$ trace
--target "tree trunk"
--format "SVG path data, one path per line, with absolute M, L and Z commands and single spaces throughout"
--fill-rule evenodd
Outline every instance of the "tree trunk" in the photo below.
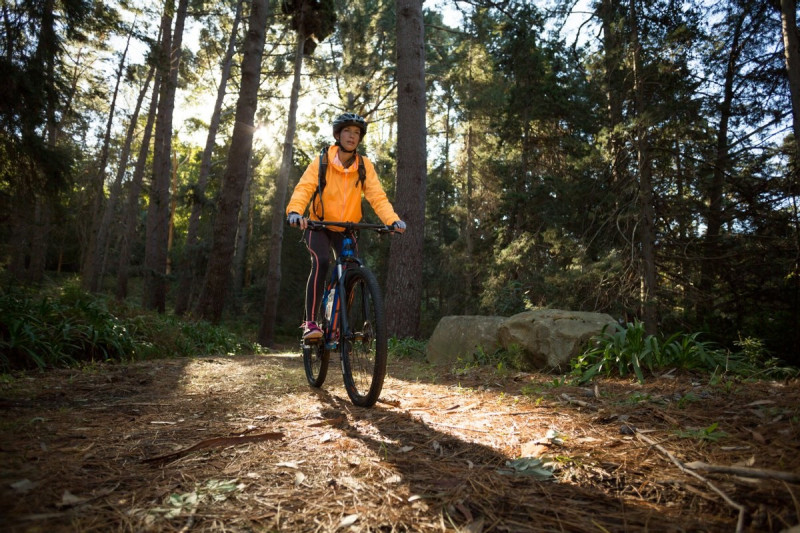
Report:
M 169 213 L 169 195 L 171 170 L 170 157 L 172 146 L 172 123 L 180 60 L 183 30 L 189 0 L 179 0 L 178 8 L 175 18 L 174 34 L 170 37 L 171 15 L 174 0 L 169 0 L 162 20 L 163 36 L 160 67 L 163 73 L 154 148 L 152 180 L 150 190 L 146 230 L 144 284 L 143 304 L 145 308 L 165 312 L 167 283 L 166 275 Z
M 192 208 L 189 221 L 186 239 L 184 258 L 179 267 L 177 274 L 180 280 L 176 295 L 175 306 L 175 313 L 182 316 L 190 308 L 192 296 L 192 288 L 197 285 L 195 281 L 198 276 L 197 266 L 200 258 L 200 249 L 201 243 L 198 235 L 203 212 L 207 210 L 207 200 L 205 196 L 208 181 L 211 171 L 211 165 L 221 118 L 221 112 L 233 62 L 233 57 L 236 50 L 236 44 L 239 23 L 242 15 L 242 0 L 238 0 L 226 53 L 221 65 L 221 74 L 216 99 L 211 118 L 205 146 L 201 162 L 197 183 L 193 192 Z
M 256 110 L 262 58 L 265 40 L 268 5 L 266 0 L 253 0 L 241 68 L 242 76 L 233 132 L 220 197 L 218 211 L 214 226 L 211 252 L 202 290 L 197 307 L 197 315 L 215 323 L 220 320 L 230 279 L 230 270 L 234 252 L 236 229 L 242 195 L 247 175 L 247 164 L 252 146 L 253 130 L 253 120 Z
M 248 161 L 247 168 L 248 170 L 243 193 L 236 238 L 236 242 L 233 265 L 233 293 L 237 296 L 241 295 L 244 282 L 244 274 L 247 255 L 249 233 L 251 217 L 251 190 L 254 167 L 251 149 L 251 155 Z
M 427 183 L 425 67 L 424 58 L 424 29 L 421 0 L 396 0 L 397 28 L 397 76 L 398 80 L 397 97 L 397 176 L 395 209 L 408 225 L 408 230 L 404 235 L 393 238 L 391 243 L 386 295 L 387 321 L 390 334 L 402 337 L 417 337 L 420 332 L 422 281 L 422 265 L 425 223 L 425 202 Z
M 795 145 L 800 158 L 800 37 L 798 33 L 796 11 L 796 0 L 780 0 L 780 4 L 785 61 L 788 76 L 792 107 L 793 129 L 795 136 Z
M 170 257 L 174 242 L 175 216 L 177 209 L 177 193 L 179 184 L 178 175 L 178 169 L 182 163 L 178 161 L 178 156 L 177 152 L 173 150 L 171 160 L 171 184 L 170 195 L 171 195 L 168 227 L 167 250 L 167 259 L 166 274 L 170 276 L 172 269 L 171 257 Z M 191 156 L 190 151 L 183 162 L 188 161 Z
M 17 254 L 11 259 L 12 269 L 18 279 L 25 282 L 40 282 L 44 275 L 50 232 L 50 213 L 53 200 L 50 194 L 44 191 L 24 187 L 15 200 L 15 207 L 20 216 L 16 218 L 17 223 L 14 229 L 15 240 L 22 241 L 16 246 L 12 245 L 12 253 Z M 45 66 L 37 79 L 43 86 L 45 126 L 44 139 L 50 152 L 57 148 L 58 122 L 57 118 L 59 107 L 56 74 L 57 55 L 60 45 L 56 30 L 57 24 L 54 12 L 54 0 L 46 0 L 42 6 L 38 41 L 34 59 Z M 39 134 L 31 131 L 27 125 L 25 129 L 30 138 L 37 138 Z M 46 179 L 56 182 L 53 175 L 47 175 Z
M 91 217 L 91 228 L 88 242 L 86 258 L 83 267 L 81 283 L 83 289 L 97 293 L 101 285 L 101 274 L 108 229 L 106 225 L 106 213 L 110 214 L 111 210 L 105 201 L 105 186 L 106 172 L 117 98 L 124 73 L 126 60 L 134 27 L 129 32 L 125 48 L 120 58 L 115 85 L 112 95 L 97 173 L 90 187 L 90 196 L 92 204 Z
M 641 291 L 640 298 L 642 307 L 641 311 L 646 333 L 654 336 L 658 330 L 658 318 L 656 296 L 657 292 L 655 262 L 655 216 L 653 204 L 652 170 L 649 141 L 645 122 L 646 108 L 642 76 L 641 44 L 639 38 L 637 5 L 636 0 L 630 0 L 631 31 L 633 58 L 634 92 L 637 126 L 636 125 L 635 141 L 637 152 L 637 168 L 639 175 L 639 193 L 638 197 L 640 213 L 639 228 L 639 243 L 641 247 Z
M 473 266 L 476 261 L 474 250 L 473 228 L 474 224 L 473 203 L 473 189 L 475 168 L 474 153 L 475 142 L 472 111 L 469 105 L 466 110 L 466 120 L 467 128 L 465 149 L 466 155 L 466 169 L 464 173 L 466 177 L 463 192 L 466 211 L 462 227 L 462 232 L 464 237 L 466 261 L 466 268 L 463 269 L 466 292 L 462 305 L 462 313 L 466 315 L 474 313 L 476 307 L 473 303 L 477 276 L 477 270 Z M 468 52 L 468 84 L 470 94 L 474 83 L 472 45 L 470 45 Z
M 283 233 L 285 221 L 284 215 L 289 174 L 292 168 L 293 154 L 293 143 L 296 127 L 296 118 L 303 62 L 303 49 L 306 37 L 302 31 L 303 25 L 301 9 L 301 20 L 298 26 L 294 65 L 294 78 L 291 91 L 288 121 L 283 148 L 282 161 L 276 184 L 276 189 L 272 209 L 269 260 L 267 279 L 267 286 L 264 311 L 258 339 L 260 344 L 267 346 L 274 346 L 274 328 L 277 314 L 281 280 L 281 257 Z
M 734 96 L 734 84 L 741 48 L 740 44 L 745 16 L 743 12 L 737 16 L 723 82 L 723 94 L 719 109 L 719 120 L 712 178 L 707 197 L 706 233 L 703 245 L 704 253 L 701 265 L 700 279 L 698 284 L 699 296 L 696 307 L 698 318 L 702 321 L 704 316 L 714 308 L 714 286 L 720 243 L 720 233 L 723 222 L 723 196 L 729 163 L 729 124 L 731 119 Z
M 137 98 L 134 110 L 131 116 L 123 147 L 120 155 L 120 159 L 115 179 L 110 190 L 109 198 L 106 203 L 101 222 L 97 232 L 96 243 L 92 253 L 93 257 L 92 265 L 89 271 L 93 277 L 89 289 L 96 292 L 100 287 L 100 281 L 104 271 L 99 262 L 100 250 L 106 250 L 113 218 L 120 200 L 123 179 L 126 171 L 140 111 L 155 70 L 152 66 L 148 72 L 145 82 Z
M 51 229 L 52 200 L 48 195 L 38 194 L 35 199 L 34 220 L 33 218 L 32 232 L 30 236 L 30 262 L 28 266 L 27 280 L 32 283 L 38 283 L 43 280 L 46 263 L 48 245 Z
M 128 292 L 128 284 L 132 245 L 136 235 L 138 220 L 139 202 L 143 179 L 147 163 L 147 158 L 158 106 L 161 80 L 161 75 L 157 70 L 153 87 L 149 111 L 133 176 L 131 182 L 127 204 L 123 215 L 122 234 L 117 271 L 117 278 L 116 297 L 120 300 L 126 299 Z
M 797 196 L 800 183 L 800 36 L 798 32 L 796 12 L 797 6 L 796 0 L 780 0 L 780 4 L 785 61 L 787 70 L 792 107 L 792 119 L 795 143 L 795 154 L 792 162 L 793 166 L 791 176 L 793 183 L 791 187 L 793 211 L 795 222 L 795 239 L 796 253 L 800 251 L 800 233 L 798 229 L 798 219 Z M 793 276 L 795 300 L 796 302 L 799 289 L 797 276 Z M 800 333 L 796 329 L 793 335 L 795 340 L 794 347 L 800 345 Z M 797 306 L 794 304 L 795 322 L 797 324 Z

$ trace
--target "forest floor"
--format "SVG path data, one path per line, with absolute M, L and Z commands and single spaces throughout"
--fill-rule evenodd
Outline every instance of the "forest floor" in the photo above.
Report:
M 783 531 L 800 524 L 800 382 L 747 381 L 674 373 L 649 378 L 644 385 L 622 379 L 604 379 L 589 387 L 577 387 L 554 375 L 504 372 L 489 367 L 442 371 L 411 359 L 391 359 L 381 401 L 370 410 L 353 406 L 345 394 L 340 374 L 334 365 L 322 390 L 308 388 L 298 354 L 277 353 L 242 357 L 212 357 L 94 366 L 18 376 L 0 382 L 0 531 L 406 531 L 410 532 L 569 531 Z M 744 471 L 711 472 L 695 463 L 700 462 Z

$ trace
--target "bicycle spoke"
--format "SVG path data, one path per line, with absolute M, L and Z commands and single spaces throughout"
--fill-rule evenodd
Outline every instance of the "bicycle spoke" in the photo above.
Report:
M 342 344 L 342 361 L 346 387 L 351 398 L 356 405 L 369 406 L 375 403 L 382 387 L 386 363 L 387 344 L 379 290 L 374 276 L 365 269 L 357 269 L 350 274 L 347 284 L 347 316 L 350 333 Z
M 322 386 L 327 376 L 330 354 L 330 350 L 327 348 L 325 338 L 323 338 L 310 345 L 303 343 L 302 348 L 304 367 L 308 383 L 313 387 L 318 388 Z M 317 310 L 315 316 L 320 317 L 324 317 L 321 301 Z M 321 329 L 326 330 L 327 326 L 326 322 L 323 318 L 320 322 Z

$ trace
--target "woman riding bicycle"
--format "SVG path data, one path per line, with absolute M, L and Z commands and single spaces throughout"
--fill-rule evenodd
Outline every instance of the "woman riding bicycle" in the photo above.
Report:
M 308 229 L 308 219 L 301 215 L 310 203 L 309 216 L 311 220 L 326 220 L 342 222 L 360 222 L 362 217 L 361 198 L 365 197 L 383 223 L 392 226 L 399 234 L 405 231 L 406 226 L 394 210 L 381 185 L 372 163 L 356 151 L 367 130 L 367 121 L 355 113 L 344 113 L 333 121 L 333 133 L 336 143 L 326 149 L 321 157 L 312 160 L 294 190 L 286 209 L 288 224 L 304 229 L 304 241 L 310 253 L 311 267 L 306 289 L 305 314 L 302 326 L 304 340 L 315 340 L 322 337 L 322 332 L 317 324 L 317 318 L 314 314 L 323 293 L 325 276 L 331 259 L 331 246 L 338 253 L 345 235 L 343 228 L 332 227 L 313 232 Z M 324 180 L 319 176 L 320 164 L 326 165 Z

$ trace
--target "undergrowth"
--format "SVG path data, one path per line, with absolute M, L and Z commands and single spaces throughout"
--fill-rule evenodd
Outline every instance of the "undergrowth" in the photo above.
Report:
M 782 365 L 780 361 L 769 354 L 758 339 L 741 339 L 735 344 L 742 349 L 733 353 L 709 342 L 700 340 L 700 333 L 676 333 L 668 337 L 645 334 L 644 323 L 636 321 L 625 326 L 617 324 L 612 331 L 607 330 L 592 339 L 588 348 L 572 361 L 572 376 L 580 383 L 588 382 L 598 375 L 634 375 L 641 384 L 645 381 L 644 373 L 674 368 L 717 373 L 722 372 L 746 377 L 777 378 L 796 377 L 800 370 Z
M 259 351 L 259 346 L 243 340 L 222 327 L 202 321 L 186 321 L 174 316 L 150 312 L 104 296 L 91 294 L 81 290 L 74 284 L 67 284 L 60 287 L 37 291 L 22 288 L 0 289 L 0 372 L 25 369 L 63 367 L 83 362 L 117 360 L 135 360 L 162 357 L 232 354 Z

